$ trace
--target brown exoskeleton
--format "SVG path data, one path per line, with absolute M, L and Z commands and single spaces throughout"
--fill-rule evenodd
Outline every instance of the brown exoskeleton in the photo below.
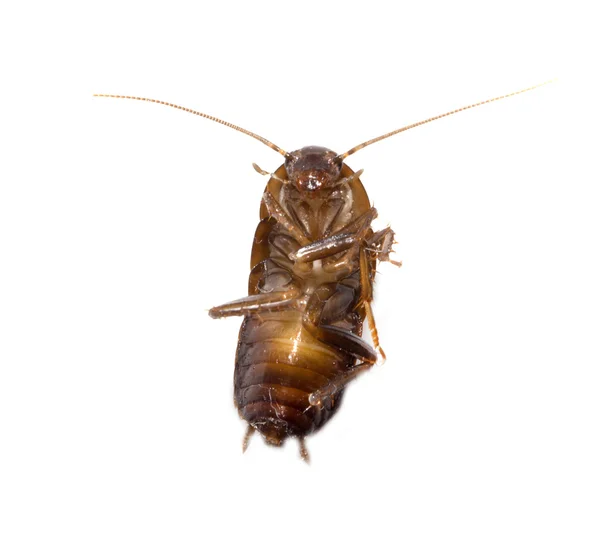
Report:
M 390 259 L 395 234 L 390 227 L 375 232 L 371 226 L 378 213 L 371 205 L 360 178 L 362 171 L 354 172 L 343 162 L 346 157 L 371 144 L 406 130 L 458 112 L 542 86 L 533 87 L 464 107 L 399 129 L 370 140 L 340 154 L 322 147 L 310 146 L 289 153 L 260 136 L 211 116 L 158 100 L 125 96 L 97 95 L 154 102 L 180 109 L 209 119 L 250 135 L 285 156 L 285 162 L 272 175 L 253 165 L 259 173 L 270 176 L 262 198 L 259 223 L 255 233 L 247 297 L 212 308 L 209 313 L 212 318 L 244 316 L 239 336 L 234 377 L 234 398 L 240 414 L 249 424 L 243 447 L 245 451 L 252 433 L 257 429 L 269 444 L 280 445 L 287 437 L 294 436 L 300 440 L 301 457 L 308 459 L 303 437 L 322 427 L 338 408 L 345 386 L 352 380 L 373 366 L 379 357 L 384 359 L 371 306 L 376 264 L 385 261 L 401 264 Z M 364 320 L 368 323 L 373 347 L 361 338 Z

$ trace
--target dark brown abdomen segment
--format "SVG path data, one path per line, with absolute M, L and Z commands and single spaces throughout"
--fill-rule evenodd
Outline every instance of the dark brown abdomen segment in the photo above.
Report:
M 265 436 L 267 442 L 278 445 L 288 436 L 302 437 L 321 427 L 339 407 L 342 392 L 338 393 L 318 407 L 309 407 L 308 395 L 323 387 L 334 377 L 354 364 L 353 358 L 313 338 L 302 326 L 302 314 L 296 310 L 255 315 L 245 317 L 240 331 L 234 377 L 234 398 L 241 417 Z

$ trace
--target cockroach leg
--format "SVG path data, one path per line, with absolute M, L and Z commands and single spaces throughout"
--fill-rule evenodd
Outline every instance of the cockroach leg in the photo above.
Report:
M 249 424 L 243 439 L 242 446 L 242 452 L 245 453 L 249 445 L 250 440 L 255 431 L 255 429 L 253 426 Z
M 297 262 L 309 262 L 325 258 L 336 254 L 346 250 L 356 243 L 356 235 L 352 233 L 335 234 L 311 243 L 301 248 L 294 253 L 290 254 L 289 258 Z
M 293 238 L 303 246 L 310 243 L 310 239 L 307 238 L 298 226 L 276 200 L 271 193 L 267 191 L 263 195 L 263 201 L 271 217 L 273 218 L 288 231 Z
M 298 438 L 299 442 L 299 448 L 300 456 L 306 463 L 310 463 L 310 456 L 306 446 L 305 440 L 302 436 Z
M 363 173 L 365 169 L 361 169 L 349 176 L 342 179 L 343 181 L 348 183 L 353 181 L 358 180 Z
M 368 210 L 359 216 L 354 220 L 350 222 L 336 232 L 336 234 L 351 233 L 357 232 L 365 223 L 370 224 L 378 215 L 377 211 L 375 207 L 370 207 Z
M 289 255 L 289 258 L 298 262 L 309 262 L 321 259 L 337 254 L 350 248 L 359 242 L 365 236 L 372 221 L 377 216 L 377 212 L 375 208 L 371 207 L 370 209 L 338 231 L 334 234 L 305 245 L 294 253 Z
M 370 274 L 370 268 L 367 256 L 366 250 L 362 248 L 359 255 L 360 278 L 361 286 L 361 303 L 364 308 L 374 347 L 379 353 L 382 360 L 385 361 L 386 357 L 385 353 L 380 345 L 378 333 L 371 305 L 373 298 L 372 282 Z
M 378 333 L 375 321 L 370 302 L 366 302 L 362 304 L 364 306 L 367 318 L 369 330 L 370 330 L 372 340 L 375 348 L 378 352 L 382 361 L 377 364 L 382 364 L 386 360 L 386 356 L 384 351 L 380 345 Z
M 303 317 L 303 327 L 313 336 L 320 341 L 340 349 L 346 353 L 364 361 L 376 362 L 377 358 L 377 352 L 366 342 L 350 331 L 342 328 L 331 325 L 320 325 L 319 322 L 321 318 L 323 302 L 325 300 L 319 296 L 323 292 L 317 291 L 311 297 L 307 303 Z M 329 296 L 333 295 L 334 290 L 330 290 Z
M 354 243 L 349 247 L 344 255 L 335 261 L 324 264 L 323 267 L 326 272 L 335 272 L 344 269 L 350 269 L 355 266 L 355 262 L 360 250 L 362 244 L 369 231 L 372 220 L 377 216 L 377 212 L 375 208 L 371 207 L 371 209 L 364 215 L 365 217 L 353 236 Z
M 300 289 L 293 287 L 283 291 L 279 291 L 249 296 L 217 306 L 209 310 L 209 316 L 213 318 L 220 318 L 234 316 L 247 315 L 253 313 L 267 312 L 285 308 L 287 307 L 300 297 L 301 293 Z
M 364 362 L 353 367 L 347 371 L 340 374 L 330 381 L 326 385 L 310 394 L 308 399 L 311 406 L 319 406 L 328 398 L 330 398 L 345 387 L 348 383 L 364 372 L 372 367 L 374 363 Z
M 379 261 L 391 263 L 398 267 L 402 267 L 402 262 L 390 259 L 390 253 L 393 253 L 393 244 L 395 244 L 394 238 L 395 234 L 393 230 L 389 227 L 384 229 L 373 234 L 371 238 L 368 241 L 369 247 L 376 247 L 377 257 Z M 369 248 L 371 251 L 373 248 Z
M 323 325 L 319 326 L 307 324 L 304 321 L 304 326 L 314 337 L 323 342 L 336 347 L 346 353 L 362 360 L 375 362 L 377 359 L 377 353 L 368 343 L 347 330 L 331 325 Z
M 253 167 L 255 171 L 264 176 L 268 176 L 282 183 L 282 184 L 286 184 L 290 181 L 282 178 L 273 173 L 270 173 L 266 171 L 261 168 L 255 163 L 252 163 Z

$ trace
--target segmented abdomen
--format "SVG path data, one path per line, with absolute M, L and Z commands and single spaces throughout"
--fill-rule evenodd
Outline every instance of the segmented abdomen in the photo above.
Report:
M 354 358 L 313 338 L 302 326 L 302 314 L 296 310 L 246 316 L 240 331 L 234 378 L 234 397 L 241 416 L 264 435 L 269 443 L 278 445 L 287 436 L 303 436 L 322 426 L 333 414 L 339 405 L 342 393 L 338 393 L 318 407 L 309 407 L 308 397 L 310 393 L 322 388 L 333 378 L 354 364 Z

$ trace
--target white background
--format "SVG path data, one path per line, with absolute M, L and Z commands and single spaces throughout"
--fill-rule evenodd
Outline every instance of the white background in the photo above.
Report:
M 575 3 L 565 12 L 549 3 L 313 2 L 121 2 L 20 4 L 19 9 L 1 8 L 2 62 L 0 228 L 0 536 L 3 540 L 340 539 L 472 540 L 599 539 L 599 234 L 597 86 L 591 79 L 591 15 Z M 352 169 L 365 168 L 363 180 L 384 224 L 396 229 L 402 269 L 381 265 L 374 313 L 389 361 L 350 387 L 338 416 L 308 442 L 312 465 L 300 462 L 295 440 L 276 450 L 255 437 L 245 455 L 240 452 L 244 428 L 232 404 L 232 372 L 239 320 L 210 320 L 209 307 L 245 295 L 251 243 L 265 180 L 252 171 L 251 162 L 273 171 L 282 158 L 255 140 L 197 117 L 152 104 L 92 98 L 94 92 L 147 96 L 198 109 L 257 132 L 289 151 L 312 143 L 341 152 L 369 138 L 448 110 L 555 78 L 558 83 L 418 128 L 361 151 L 347 160 Z

